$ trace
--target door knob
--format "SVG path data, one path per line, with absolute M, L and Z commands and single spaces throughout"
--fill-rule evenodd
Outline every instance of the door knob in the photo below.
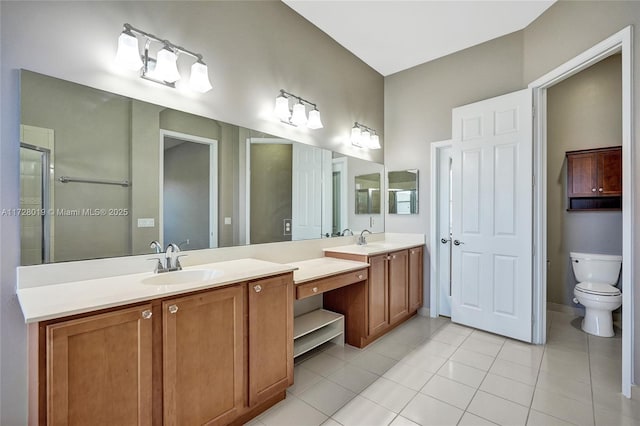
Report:
M 441 238 L 441 243 L 444 244 L 445 244 L 451 240 L 449 239 Z
M 456 240 L 453 241 L 453 244 L 457 246 L 458 246 L 462 244 L 464 244 L 464 242 L 462 242 L 456 239 Z

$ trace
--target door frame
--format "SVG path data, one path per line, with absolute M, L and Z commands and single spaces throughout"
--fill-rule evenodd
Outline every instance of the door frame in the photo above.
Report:
M 630 399 L 633 379 L 633 352 L 634 314 L 633 293 L 634 273 L 632 265 L 634 258 L 633 243 L 635 239 L 635 231 L 633 222 L 635 193 L 633 155 L 634 151 L 633 120 L 633 88 L 632 27 L 628 26 L 529 84 L 528 87 L 533 90 L 534 127 L 534 257 L 533 261 L 534 285 L 533 304 L 534 320 L 533 333 L 534 343 L 542 344 L 546 342 L 546 309 L 547 287 L 546 265 L 547 241 L 547 136 L 547 89 L 602 60 L 616 53 L 622 53 L 622 130 L 623 186 L 625 193 L 622 202 L 622 258 L 622 393 Z
M 164 225 L 163 221 L 164 209 L 163 205 L 164 199 L 164 143 L 165 137 L 170 137 L 194 143 L 209 145 L 209 186 L 210 190 L 209 197 L 209 248 L 214 248 L 218 247 L 218 176 L 219 169 L 218 164 L 218 142 L 217 140 L 164 129 L 160 129 L 159 146 L 159 214 L 158 223 L 159 239 L 160 243 L 164 245 Z M 215 165 L 215 169 L 212 173 L 211 165 Z
M 439 284 L 437 281 L 437 273 L 441 251 L 441 245 L 439 242 L 438 226 L 439 222 L 439 213 L 438 202 L 440 190 L 439 187 L 439 153 L 442 149 L 452 147 L 452 139 L 434 142 L 430 144 L 430 218 L 430 228 L 429 249 L 431 261 L 430 262 L 430 316 L 434 318 L 438 317 L 440 313 L 439 300 L 440 293 Z

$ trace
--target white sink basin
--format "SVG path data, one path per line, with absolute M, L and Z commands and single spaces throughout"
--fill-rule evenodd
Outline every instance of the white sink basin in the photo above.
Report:
M 142 284 L 153 285 L 176 285 L 181 284 L 205 282 L 222 275 L 222 271 L 211 269 L 189 269 L 187 270 L 183 270 L 156 274 L 153 276 L 142 280 Z

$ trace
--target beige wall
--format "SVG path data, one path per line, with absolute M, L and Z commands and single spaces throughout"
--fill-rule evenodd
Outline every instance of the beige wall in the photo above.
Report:
M 580 252 L 622 255 L 622 211 L 612 212 L 567 212 L 567 174 L 565 153 L 569 151 L 621 145 L 622 138 L 621 127 L 622 119 L 621 104 L 621 55 L 615 55 L 604 60 L 549 89 L 547 93 L 547 204 L 547 258 L 548 262 L 547 291 L 549 302 L 573 306 L 573 289 L 576 283 L 569 256 L 571 251 Z
M 355 120 L 383 132 L 383 77 L 310 23 L 279 1 L 167 1 L 159 2 L 137 1 L 76 1 L 72 2 L 54 1 L 13 2 L 1 1 L 0 6 L 0 102 L 2 129 L 0 148 L 0 206 L 16 208 L 19 204 L 19 101 L 18 70 L 23 68 L 156 104 L 266 132 L 270 134 L 382 162 L 382 151 L 368 152 L 353 149 L 344 143 Z M 24 424 L 26 413 L 26 329 L 15 295 L 15 268 L 19 263 L 19 218 L 0 217 L 0 295 L 2 310 L 0 314 L 0 425 Z M 125 22 L 202 53 L 210 69 L 213 90 L 203 95 L 190 94 L 158 86 L 117 68 L 113 62 L 118 36 Z M 325 129 L 305 132 L 272 120 L 273 100 L 281 87 L 318 103 Z M 143 228 L 135 240 L 148 244 L 147 228 Z M 153 211 L 140 212 L 140 217 L 152 217 Z M 180 68 L 185 71 L 191 63 L 180 61 Z M 132 180 L 139 181 L 146 177 L 133 175 Z M 143 151 L 132 154 L 141 160 Z M 144 132 L 144 128 L 136 127 L 135 132 Z
M 429 233 L 430 207 L 429 203 L 430 173 L 430 143 L 451 138 L 451 112 L 452 108 L 513 91 L 522 88 L 523 42 L 522 31 L 508 35 L 390 76 L 385 79 L 385 123 L 387 145 L 385 155 L 385 166 L 387 170 L 419 169 L 419 204 L 418 215 L 385 215 L 385 232 L 410 232 Z M 425 273 L 424 306 L 429 306 L 429 274 Z M 429 250 L 425 250 L 425 271 L 429 271 Z

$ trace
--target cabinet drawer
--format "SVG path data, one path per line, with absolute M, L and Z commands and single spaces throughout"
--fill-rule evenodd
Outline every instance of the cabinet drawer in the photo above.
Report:
M 368 278 L 368 270 L 367 268 L 359 270 L 345 273 L 317 280 L 296 286 L 296 299 L 301 299 L 312 296 L 365 280 Z

